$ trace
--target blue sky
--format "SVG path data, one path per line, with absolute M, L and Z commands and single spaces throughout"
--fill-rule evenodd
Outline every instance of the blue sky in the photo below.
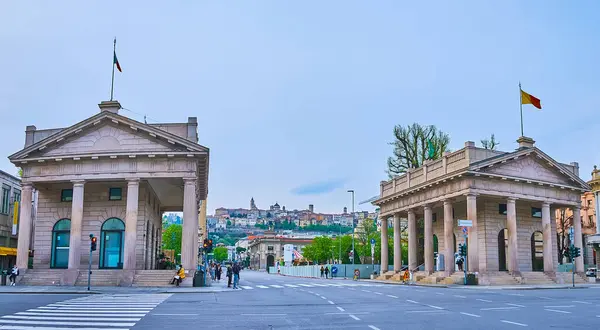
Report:
M 0 73 L 0 118 L 1 132 L 0 155 L 8 156 L 23 147 L 25 126 L 33 124 L 39 128 L 64 127 L 96 114 L 98 102 L 109 99 L 113 36 L 118 36 L 117 52 L 124 73 L 117 73 L 115 95 L 124 107 L 147 115 L 151 122 L 185 122 L 188 116 L 198 116 L 200 143 L 211 148 L 209 195 L 209 213 L 219 206 L 248 207 L 252 195 L 262 209 L 276 202 L 290 209 L 302 209 L 313 203 L 317 212 L 336 212 L 351 204 L 347 189 L 355 189 L 357 202 L 379 192 L 379 181 L 386 178 L 386 159 L 391 152 L 392 129 L 394 124 L 433 124 L 451 135 L 451 150 L 460 149 L 467 140 L 477 141 L 495 132 L 502 150 L 513 150 L 520 132 L 518 83 L 542 101 L 543 111 L 524 106 L 525 134 L 534 138 L 540 148 L 560 162 L 579 161 L 583 179 L 589 179 L 593 164 L 600 163 L 600 154 L 594 143 L 600 103 L 599 69 L 600 1 L 505 1 L 175 1 L 160 5 L 145 1 L 116 1 L 4 2 L 0 14 Z M 15 174 L 16 170 L 5 157 L 0 157 L 0 169 Z M 124 110 L 124 114 L 140 121 L 142 116 Z M 367 204 L 357 209 L 371 209 Z

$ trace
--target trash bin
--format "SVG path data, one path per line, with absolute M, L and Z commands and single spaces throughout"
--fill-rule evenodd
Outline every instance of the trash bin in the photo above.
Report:
M 1 274 L 1 280 L 0 285 L 5 286 L 7 285 L 7 278 L 8 272 L 7 270 L 3 270 Z
M 193 277 L 193 287 L 202 287 L 206 286 L 205 283 L 205 274 L 203 270 L 199 270 L 197 271 L 196 271 Z

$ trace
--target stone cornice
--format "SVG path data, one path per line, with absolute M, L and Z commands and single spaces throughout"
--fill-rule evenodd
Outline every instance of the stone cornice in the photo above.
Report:
M 100 153 L 79 154 L 75 154 L 67 156 L 49 156 L 25 158 L 14 161 L 12 162 L 16 165 L 22 167 L 23 164 L 33 163 L 56 162 L 90 160 L 107 159 L 144 158 L 148 158 L 152 159 L 157 157 L 162 158 L 195 158 L 195 157 L 207 155 L 207 152 L 166 152 L 162 151 L 158 152 L 151 152 L 145 151 L 143 152 L 122 152 Z

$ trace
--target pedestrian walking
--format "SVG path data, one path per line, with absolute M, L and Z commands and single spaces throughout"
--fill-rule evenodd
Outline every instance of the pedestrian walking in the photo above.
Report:
M 240 272 L 240 267 L 237 262 L 235 262 L 232 268 L 233 276 L 233 289 L 239 289 L 238 284 L 239 284 Z
M 210 272 L 211 278 L 213 281 L 216 279 L 215 270 L 215 264 L 211 262 L 210 268 Z
M 324 268 L 325 267 L 321 266 L 320 271 L 321 278 L 325 277 L 324 276 Z
M 326 266 L 324 271 L 325 273 L 325 278 L 328 279 L 329 271 L 329 270 L 328 266 Z
M 231 287 L 232 283 L 233 274 L 232 267 L 233 266 L 229 265 L 227 267 L 226 274 L 227 278 L 228 276 L 228 287 Z
M 461 257 L 457 260 L 456 264 L 457 263 L 459 271 L 463 271 L 463 258 Z
M 222 272 L 222 269 L 220 264 L 217 264 L 215 268 L 215 270 L 217 281 L 220 281 Z
M 9 277 L 11 287 L 16 285 L 16 279 L 18 275 L 19 277 L 19 270 L 17 266 L 18 265 L 14 265 L 11 271 L 11 273 Z

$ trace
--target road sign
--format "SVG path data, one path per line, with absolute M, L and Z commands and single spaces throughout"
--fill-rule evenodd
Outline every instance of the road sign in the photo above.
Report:
M 373 237 L 370 241 L 371 245 L 375 245 L 376 243 L 376 241 Z
M 468 229 L 466 228 L 468 227 L 463 227 L 462 230 L 464 234 L 467 234 Z
M 472 227 L 472 220 L 458 220 L 458 226 L 465 227 Z

